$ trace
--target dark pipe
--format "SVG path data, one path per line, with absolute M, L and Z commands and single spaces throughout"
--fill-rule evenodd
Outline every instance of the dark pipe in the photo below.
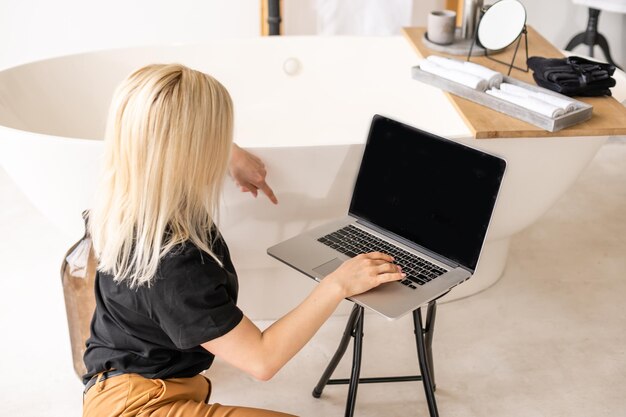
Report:
M 269 28 L 269 35 L 271 36 L 280 35 L 280 24 L 281 20 L 280 11 L 280 5 L 279 0 L 268 0 L 268 14 L 267 21 Z

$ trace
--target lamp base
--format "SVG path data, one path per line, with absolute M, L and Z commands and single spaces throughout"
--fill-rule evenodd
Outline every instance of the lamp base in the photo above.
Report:
M 481 47 L 476 46 L 472 48 L 473 39 L 466 39 L 462 37 L 460 28 L 456 28 L 454 41 L 451 44 L 443 45 L 432 42 L 428 38 L 428 32 L 424 33 L 422 40 L 425 46 L 434 51 L 453 55 L 466 56 L 471 52 L 472 56 L 481 56 L 485 55 L 485 50 Z

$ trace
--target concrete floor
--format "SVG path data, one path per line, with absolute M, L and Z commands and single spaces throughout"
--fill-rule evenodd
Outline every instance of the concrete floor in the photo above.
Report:
M 574 186 L 540 221 L 513 239 L 509 261 L 503 278 L 497 284 L 474 297 L 439 306 L 434 346 L 438 404 L 441 416 L 500 416 L 521 417 L 626 416 L 626 308 L 622 305 L 626 290 L 626 145 L 615 142 L 605 145 Z M 81 415 L 81 386 L 72 369 L 62 293 L 58 272 L 60 257 L 69 243 L 26 201 L 4 171 L 0 170 L 0 307 L 0 328 L 3 342 L 0 348 L 0 415 L 69 417 Z M 346 317 L 332 317 L 310 344 L 270 382 L 259 383 L 218 361 L 207 373 L 214 383 L 214 402 L 273 408 L 305 416 L 343 416 L 346 386 L 330 386 L 318 401 L 309 394 L 339 341 Z M 372 314 L 366 316 L 362 377 L 418 372 L 410 317 L 391 323 Z M 421 383 L 403 383 L 360 386 L 357 405 L 357 416 L 426 416 L 427 412 Z M 347 377 L 350 357 L 349 353 L 335 374 Z

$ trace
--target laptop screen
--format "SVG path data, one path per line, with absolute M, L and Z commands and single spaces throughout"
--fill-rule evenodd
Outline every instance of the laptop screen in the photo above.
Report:
M 475 269 L 507 163 L 502 159 L 386 118 L 376 115 L 373 120 L 354 189 L 349 211 L 351 215 L 385 229 L 472 270 Z

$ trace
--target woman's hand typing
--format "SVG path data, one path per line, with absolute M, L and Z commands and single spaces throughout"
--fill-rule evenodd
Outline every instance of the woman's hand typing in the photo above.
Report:
M 393 264 L 393 258 L 389 255 L 378 252 L 372 252 L 359 255 L 346 261 L 338 268 L 326 277 L 323 281 L 330 280 L 339 286 L 344 297 L 348 297 L 365 292 L 383 283 L 401 280 L 406 276 L 398 265 Z

